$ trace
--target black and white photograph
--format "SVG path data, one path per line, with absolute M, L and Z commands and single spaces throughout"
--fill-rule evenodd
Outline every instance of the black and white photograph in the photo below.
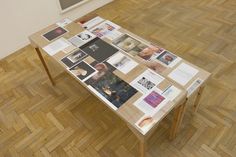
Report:
M 86 30 L 74 36 L 69 39 L 68 39 L 74 46 L 79 47 L 85 44 L 95 38 L 96 36 L 90 32 Z
M 135 56 L 139 54 L 141 52 L 146 48 L 148 47 L 147 45 L 142 43 L 136 39 L 127 34 L 124 34 L 124 35 L 116 39 L 112 42 L 113 44 L 129 54 L 133 56 Z
M 136 67 L 139 64 L 127 56 L 121 53 L 122 52 L 117 52 L 119 53 L 114 54 L 111 58 L 107 60 L 107 62 L 116 68 L 123 73 L 126 74 L 128 73 Z
M 84 59 L 86 56 L 87 58 L 87 54 L 84 52 L 80 50 L 77 50 L 73 52 L 67 56 L 60 60 L 69 68 L 73 66 Z
M 82 50 L 96 60 L 96 61 L 101 62 L 105 61 L 106 60 L 113 55 L 119 51 L 119 50 L 106 42 L 98 38 L 96 38 L 91 41 L 80 47 L 81 51 Z
M 81 62 L 77 64 L 71 68 L 69 70 L 72 74 L 76 76 L 79 80 L 84 81 L 85 81 L 97 72 L 96 69 L 95 69 L 90 65 L 83 61 L 81 61 Z
M 160 75 L 149 69 L 145 71 L 132 81 L 130 84 L 140 92 L 144 94 L 148 92 L 164 80 L 164 78 Z

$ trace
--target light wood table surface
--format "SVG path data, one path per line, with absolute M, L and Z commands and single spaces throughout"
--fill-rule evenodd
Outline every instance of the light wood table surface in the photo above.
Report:
M 142 157 L 145 156 L 147 139 L 153 134 L 158 126 L 158 123 L 164 118 L 174 109 L 174 113 L 173 122 L 170 132 L 170 137 L 171 139 L 175 138 L 182 121 L 185 109 L 187 99 L 195 93 L 199 93 L 195 103 L 197 108 L 200 98 L 203 89 L 206 82 L 210 75 L 210 74 L 199 68 L 182 59 L 177 65 L 171 68 L 166 68 L 166 70 L 160 73 L 165 79 L 161 83 L 156 86 L 163 91 L 169 86 L 173 86 L 177 87 L 181 91 L 179 95 L 172 101 L 168 101 L 166 105 L 154 114 L 153 119 L 155 123 L 148 131 L 147 133 L 143 133 L 136 125 L 137 121 L 144 116 L 143 112 L 133 105 L 135 101 L 139 99 L 143 96 L 139 91 L 133 96 L 119 108 L 117 110 L 113 110 L 105 101 L 91 91 L 91 93 L 99 99 L 117 115 L 125 122 L 132 132 L 136 135 L 140 142 L 140 154 Z M 46 40 L 41 36 L 54 28 L 58 27 L 55 23 L 33 34 L 29 38 L 31 44 L 35 49 L 41 61 L 50 80 L 53 86 L 55 82 L 52 77 L 45 61 L 41 53 L 44 52 L 42 48 L 46 46 L 52 42 L 56 40 L 56 39 L 50 42 Z M 174 81 L 168 78 L 168 74 L 183 62 L 186 63 L 194 67 L 200 71 L 187 85 L 183 87 Z M 138 57 L 132 57 L 139 65 L 126 75 L 117 70 L 113 71 L 113 73 L 126 82 L 129 83 L 146 70 L 148 69 L 144 61 Z M 85 30 L 78 23 L 74 22 L 64 27 L 68 32 L 61 37 L 67 39 Z M 77 80 L 88 90 L 90 90 L 87 85 L 79 80 L 73 75 L 69 72 L 67 67 L 60 60 L 69 54 L 64 52 L 65 51 L 61 51 L 53 56 L 52 56 L 58 63 L 62 65 L 69 74 Z M 201 78 L 203 82 L 192 94 L 187 97 L 187 87 L 193 83 L 196 78 Z M 129 34 L 133 36 L 143 42 L 147 44 L 152 44 L 147 41 L 124 29 L 120 28 L 120 32 Z M 89 64 L 95 60 L 90 56 L 84 59 Z M 104 41 L 111 44 L 111 40 L 110 42 L 109 39 L 103 38 Z M 121 50 L 119 51 L 125 55 L 128 55 Z

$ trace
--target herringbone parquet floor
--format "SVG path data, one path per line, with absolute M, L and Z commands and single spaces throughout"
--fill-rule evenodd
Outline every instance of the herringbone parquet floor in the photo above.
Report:
M 125 28 L 174 52 L 189 61 L 207 70 L 213 74 L 207 86 L 201 102 L 201 106 L 198 113 L 192 114 L 188 108 L 181 130 L 177 138 L 172 141 L 167 140 L 171 117 L 167 117 L 160 125 L 159 129 L 152 137 L 149 142 L 148 157 L 236 157 L 236 151 L 236 25 L 236 0 L 123 0 L 115 0 L 115 2 L 95 11 L 100 15 L 112 20 Z M 59 65 L 46 56 L 45 56 L 52 73 L 56 80 L 56 87 L 52 87 L 36 54 L 31 47 L 27 46 L 14 54 L 0 61 L 0 157 L 58 157 L 138 157 L 138 141 L 124 123 L 72 78 L 67 73 L 63 72 Z

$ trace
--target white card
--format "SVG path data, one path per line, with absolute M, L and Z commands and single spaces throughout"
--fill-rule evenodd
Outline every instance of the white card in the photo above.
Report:
M 124 34 L 116 30 L 113 31 L 104 36 L 105 37 L 112 41 L 123 35 Z
M 59 52 L 60 51 L 64 50 L 65 49 L 71 45 L 70 42 L 68 42 L 65 38 L 61 38 L 57 40 L 44 47 L 43 50 L 47 52 L 48 54 L 52 56 Z
M 148 92 L 154 87 L 161 83 L 164 79 L 162 76 L 156 73 L 149 69 L 148 69 L 131 82 L 130 84 L 140 92 L 144 94 Z
M 185 86 L 199 71 L 191 66 L 185 63 L 181 63 L 178 67 L 171 72 L 168 76 L 170 78 L 183 86 Z
M 164 90 L 162 94 L 163 94 L 163 96 L 167 98 L 171 101 L 172 101 L 180 94 L 181 90 L 176 87 L 172 85 L 173 86 L 169 86 L 166 90 Z
M 82 25 L 85 29 L 90 29 L 96 25 L 102 22 L 103 20 L 104 22 L 104 19 L 98 16 L 88 21 Z
M 72 20 L 71 20 L 67 18 L 66 18 L 64 19 L 63 19 L 57 22 L 56 24 L 60 27 L 64 27 L 69 24 L 72 23 Z
M 111 57 L 111 58 L 107 60 L 107 62 L 116 68 L 123 73 L 126 74 L 128 73 L 138 65 L 138 63 L 133 60 L 120 52 L 119 52 L 115 54 Z

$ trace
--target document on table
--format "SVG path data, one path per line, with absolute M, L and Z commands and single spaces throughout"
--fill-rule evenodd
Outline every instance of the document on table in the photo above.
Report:
M 162 82 L 165 79 L 162 76 L 156 73 L 149 69 L 145 71 L 131 82 L 130 84 L 140 92 L 144 94 L 147 93 L 153 88 Z
M 89 29 L 100 23 L 104 21 L 104 19 L 98 16 L 90 20 L 83 24 L 82 25 L 85 29 Z
M 47 52 L 48 54 L 52 56 L 59 52 L 60 51 L 64 50 L 65 49 L 70 46 L 71 46 L 71 43 L 69 42 L 64 38 L 61 38 L 44 47 L 43 50 Z
M 60 27 L 64 27 L 69 24 L 72 23 L 72 20 L 71 20 L 67 18 L 66 18 L 64 19 L 63 19 L 57 22 L 56 24 Z
M 191 66 L 186 64 L 187 63 L 183 63 L 181 64 L 168 75 L 168 77 L 175 81 L 183 86 L 187 84 L 199 71 Z

